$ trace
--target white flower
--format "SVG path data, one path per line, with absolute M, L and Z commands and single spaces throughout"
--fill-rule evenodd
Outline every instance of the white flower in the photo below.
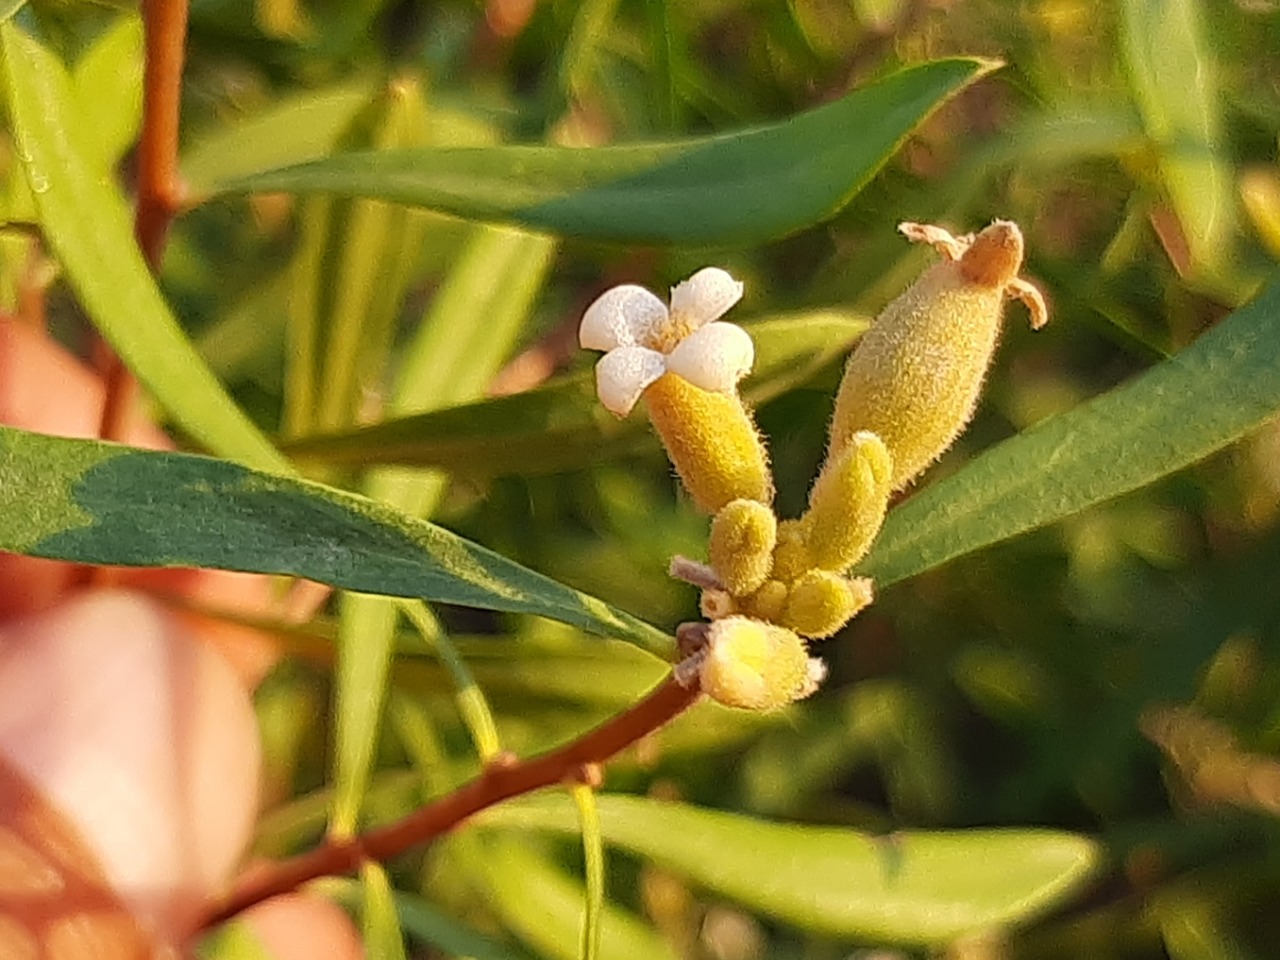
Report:
M 579 340 L 583 348 L 607 351 L 596 367 L 597 392 L 602 405 L 619 417 L 627 416 L 645 389 L 668 371 L 707 391 L 730 393 L 752 366 L 755 351 L 750 336 L 740 326 L 718 321 L 742 296 L 744 286 L 721 268 L 706 267 L 672 289 L 669 308 L 647 289 L 634 285 L 622 285 L 606 291 L 587 308 L 580 325 Z

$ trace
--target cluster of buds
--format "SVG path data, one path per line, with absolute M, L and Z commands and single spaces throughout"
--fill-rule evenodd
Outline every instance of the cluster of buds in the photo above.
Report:
M 1036 329 L 1047 319 L 1044 302 L 1036 288 L 1017 276 L 1023 260 L 1023 238 L 1015 223 L 997 221 L 976 235 L 955 237 L 938 227 L 907 223 L 899 228 L 909 240 L 931 244 L 943 257 L 885 309 L 849 359 L 838 395 L 825 462 L 811 490 L 806 512 L 797 519 L 779 520 L 772 506 L 774 488 L 764 443 L 736 388 L 753 364 L 753 344 L 744 329 L 719 320 L 742 296 L 742 285 L 719 268 L 705 268 L 672 289 L 669 307 L 646 289 L 628 284 L 608 290 L 587 309 L 580 328 L 581 346 L 606 352 L 596 367 L 597 396 L 610 412 L 625 417 L 641 398 L 679 476 L 695 504 L 712 517 L 707 563 L 675 557 L 670 574 L 701 588 L 701 611 L 707 622 L 683 624 L 676 633 L 682 657 L 676 675 L 725 705 L 755 710 L 774 710 L 814 692 L 827 672 L 821 661 L 809 655 L 807 643 L 834 635 L 873 600 L 872 582 L 848 573 L 865 556 L 879 533 L 891 495 L 909 484 L 951 445 L 970 420 L 998 337 L 1004 298 L 1015 297 L 1026 303 Z

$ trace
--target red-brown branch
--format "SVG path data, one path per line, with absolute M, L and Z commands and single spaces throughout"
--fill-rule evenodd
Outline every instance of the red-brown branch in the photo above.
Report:
M 640 702 L 574 741 L 554 751 L 523 761 L 513 758 L 491 764 L 477 779 L 391 824 L 347 840 L 330 839 L 309 853 L 253 871 L 210 913 L 205 926 L 217 924 L 262 901 L 293 890 L 304 883 L 321 877 L 354 872 L 364 860 L 382 861 L 441 836 L 475 814 L 502 801 L 581 776 L 584 767 L 600 764 L 667 723 L 694 703 L 700 694 L 696 684 L 687 687 L 670 677 Z
M 137 206 L 135 216 L 135 237 L 152 272 L 158 271 L 170 223 L 180 207 L 182 191 L 177 165 L 181 86 L 188 17 L 188 0 L 142 0 L 145 48 L 142 125 L 137 150 Z M 138 395 L 137 380 L 114 353 L 103 343 L 98 365 L 104 377 L 105 395 L 99 433 L 103 439 L 124 440 Z
M 178 141 L 182 77 L 188 17 L 188 3 L 184 0 L 142 0 L 145 35 L 145 55 L 142 128 L 137 149 L 137 208 L 135 220 L 135 236 L 148 263 L 154 271 L 159 266 L 170 222 L 181 207 L 182 188 L 178 172 Z

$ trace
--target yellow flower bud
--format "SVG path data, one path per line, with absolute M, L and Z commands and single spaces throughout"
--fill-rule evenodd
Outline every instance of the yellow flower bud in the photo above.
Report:
M 732 596 L 741 596 L 754 592 L 769 576 L 777 533 L 777 519 L 770 508 L 753 500 L 739 499 L 730 502 L 717 513 L 712 523 L 709 547 L 710 564 L 719 580 Z
M 759 589 L 749 596 L 741 599 L 738 605 L 743 613 L 754 618 L 770 622 L 778 622 L 782 617 L 785 609 L 789 588 L 787 584 L 775 579 L 769 579 Z
M 826 672 L 820 661 L 810 659 L 803 641 L 793 632 L 781 627 L 737 616 L 715 621 L 708 627 L 706 649 L 697 655 L 703 657 L 698 678 L 703 692 L 724 705 L 756 711 L 769 711 L 783 707 L 814 692 Z
M 677 472 L 695 504 L 704 512 L 715 513 L 733 500 L 745 499 L 767 504 L 772 500 L 773 486 L 763 442 L 749 414 L 737 394 L 702 390 L 676 374 L 666 373 L 647 387 L 643 395 L 651 420 Z
M 791 587 L 784 614 L 778 621 L 803 636 L 819 639 L 831 636 L 851 620 L 854 616 L 871 603 L 873 597 L 871 581 L 866 578 L 847 579 L 829 571 L 813 570 L 798 579 Z
M 862 432 L 854 435 L 840 456 L 827 462 L 811 493 L 809 509 L 803 520 L 807 552 L 815 568 L 843 573 L 866 554 L 882 525 L 889 497 L 892 472 L 891 457 L 879 437 L 872 433 Z
M 973 237 L 956 238 L 936 227 L 904 223 L 900 229 L 910 240 L 932 244 L 945 256 L 888 306 L 864 336 L 848 362 L 833 417 L 829 459 L 838 459 L 858 434 L 870 430 L 882 439 L 892 458 L 892 489 L 901 489 L 948 448 L 970 420 L 998 337 L 1003 301 L 1008 295 L 1022 299 L 1031 310 L 1033 327 L 1040 327 L 1046 320 L 1045 304 L 1034 286 L 1016 277 L 1023 260 L 1023 238 L 1015 223 L 998 220 Z
M 775 548 L 771 575 L 774 579 L 790 583 L 814 566 L 807 549 L 805 525 L 799 520 L 786 520 L 778 524 L 777 543 Z

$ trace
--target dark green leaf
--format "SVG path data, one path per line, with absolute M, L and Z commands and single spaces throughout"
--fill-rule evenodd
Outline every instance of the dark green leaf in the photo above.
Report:
M 874 549 L 859 569 L 882 583 L 892 583 L 996 542 L 1051 523 L 1188 466 L 1232 442 L 1280 412 L 1280 283 L 1272 283 L 1255 301 L 1237 311 L 1189 347 L 1132 381 L 1067 413 L 1048 420 L 983 454 L 958 473 L 928 488 L 892 512 Z
M 420 206 L 468 218 L 523 224 L 539 231 L 604 238 L 616 241 L 694 244 L 751 243 L 791 233 L 826 219 L 850 200 L 918 124 L 948 98 L 996 66 L 990 61 L 958 58 L 927 63 L 901 70 L 835 101 L 782 122 L 725 135 L 671 142 L 634 144 L 588 149 L 533 146 L 408 150 L 340 155 L 306 164 L 222 180 L 215 192 L 318 192 L 371 197 Z
M 191 455 L 141 450 L 93 441 L 56 438 L 0 426 L 0 550 L 79 562 L 147 566 L 192 566 L 294 575 L 355 591 L 407 597 L 551 617 L 595 633 L 627 639 L 658 651 L 667 649 L 667 639 L 650 626 L 426 522 L 413 520 L 371 500 L 320 485 L 251 470 L 230 462 Z

